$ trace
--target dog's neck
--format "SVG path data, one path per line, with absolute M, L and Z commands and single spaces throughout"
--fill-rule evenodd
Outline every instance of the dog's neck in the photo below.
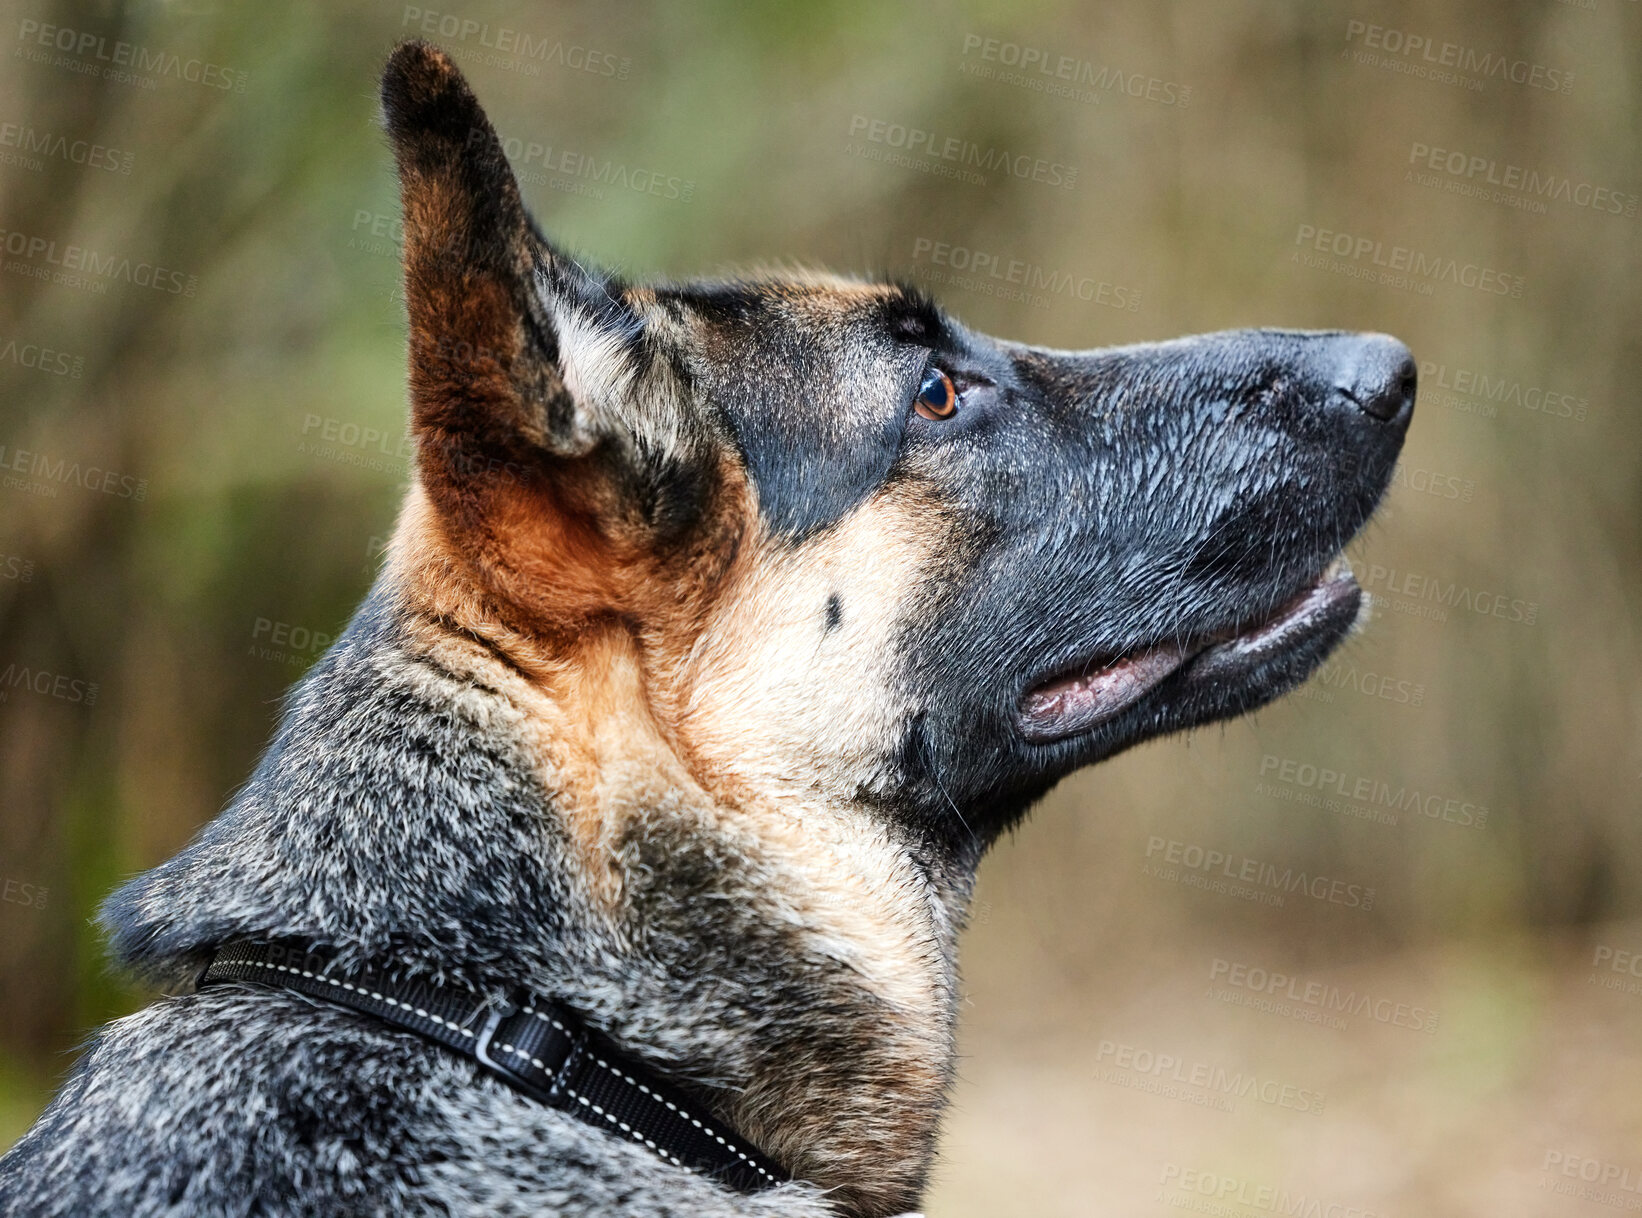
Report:
M 582 638 L 577 651 L 524 643 L 476 599 L 393 560 L 341 641 L 296 689 L 276 738 L 245 790 L 181 855 L 121 889 L 105 911 L 118 956 L 150 976 L 179 980 L 229 937 L 294 937 L 357 964 L 386 962 L 481 988 L 523 987 L 559 998 L 626 1047 L 703 1095 L 724 1117 L 801 1177 L 832 1188 L 851 1213 L 895 1213 L 917 1202 L 952 1070 L 955 926 L 963 892 L 942 891 L 880 823 L 777 801 L 727 800 L 700 781 L 683 752 L 648 710 L 635 657 L 620 635 Z

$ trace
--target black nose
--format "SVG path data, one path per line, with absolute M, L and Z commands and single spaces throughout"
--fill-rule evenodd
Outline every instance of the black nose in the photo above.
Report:
M 1353 338 L 1351 355 L 1345 361 L 1336 388 L 1366 414 L 1383 422 L 1406 421 L 1412 410 L 1417 386 L 1417 368 L 1411 352 L 1403 343 L 1386 335 L 1368 334 Z

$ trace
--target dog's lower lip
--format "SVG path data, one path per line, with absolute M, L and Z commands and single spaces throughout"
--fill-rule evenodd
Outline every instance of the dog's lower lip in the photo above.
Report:
M 1187 680 L 1194 682 L 1230 675 L 1282 650 L 1328 615 L 1331 609 L 1357 597 L 1360 591 L 1344 557 L 1337 559 L 1308 588 L 1255 622 L 1182 642 L 1133 651 L 1105 665 L 1055 677 L 1028 690 L 1019 703 L 1018 724 L 1025 739 L 1041 744 L 1082 733 L 1114 718 L 1136 704 L 1169 676 L 1190 664 Z
M 1057 678 L 1031 689 L 1021 701 L 1019 716 L 1021 731 L 1030 740 L 1041 742 L 1062 738 L 1095 727 L 1127 709 L 1182 665 L 1193 654 L 1188 645 L 1169 645 L 1139 651 L 1102 667 Z
M 1216 638 L 1194 660 L 1189 676 L 1194 681 L 1212 679 L 1255 664 L 1267 656 L 1278 653 L 1300 637 L 1306 635 L 1349 603 L 1351 613 L 1355 614 L 1359 603 L 1360 591 L 1349 564 L 1342 556 L 1334 561 L 1311 586 L 1262 620 L 1247 627 Z

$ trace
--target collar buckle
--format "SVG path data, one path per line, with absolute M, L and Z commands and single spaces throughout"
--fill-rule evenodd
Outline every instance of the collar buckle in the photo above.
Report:
M 508 1083 L 543 1103 L 554 1104 L 556 1100 L 551 1083 L 557 1072 L 544 1072 L 551 1085 L 544 1086 L 528 1053 L 512 1044 L 510 1039 L 496 1045 L 497 1033 L 503 1023 L 519 1013 L 519 1005 L 510 999 L 491 1006 L 474 1042 L 474 1057 L 485 1067 Z

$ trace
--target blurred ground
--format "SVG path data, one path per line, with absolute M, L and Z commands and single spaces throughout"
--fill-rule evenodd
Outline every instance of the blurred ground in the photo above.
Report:
M 1028 874 L 1048 861 L 1026 827 L 1012 859 L 1006 847 L 982 882 L 983 918 L 970 934 L 968 984 L 961 1077 L 927 1211 L 941 1216 L 1143 1214 L 1176 1210 L 1241 1218 L 1262 1214 L 1571 1216 L 1642 1209 L 1642 976 L 1629 954 L 1642 949 L 1642 922 L 1603 923 L 1561 933 L 1483 934 L 1390 952 L 1363 945 L 1343 950 L 1315 925 L 1285 931 L 1211 922 L 1230 914 L 1219 895 L 1193 892 L 1175 920 L 1149 917 L 1147 887 L 1172 882 L 1142 875 L 1131 854 L 1091 862 L 1087 899 L 1064 905 Z M 1043 818 L 1090 813 L 1089 804 L 1062 796 L 1040 812 Z M 1076 935 L 1084 944 L 1070 961 L 1064 944 Z
M 211 2 L 0 1 L 0 481 L 0 1144 L 27 1125 L 88 1029 L 145 999 L 105 969 L 93 910 L 120 878 L 173 853 L 249 772 L 287 687 L 322 651 L 368 585 L 406 476 L 394 179 L 374 113 L 375 73 L 396 38 L 419 32 L 451 47 L 510 143 L 527 198 L 551 235 L 628 274 L 688 274 L 783 259 L 913 279 L 978 328 L 1042 343 L 1086 347 L 1248 324 L 1388 330 L 1421 360 L 1421 400 L 1387 511 L 1351 551 L 1378 616 L 1304 691 L 1250 721 L 1151 746 L 1068 782 L 987 864 L 967 954 L 966 1063 L 930 1213 L 1273 1212 L 1281 1195 L 1388 1214 L 1579 1214 L 1642 1207 L 1636 952 L 1642 952 L 1642 416 L 1634 406 L 1641 365 L 1642 7 L 1630 0 L 1267 3 L 1262 0 L 1058 0 L 895 6 L 373 4 L 257 8 Z M 1045 172 L 960 174 L 926 151 L 951 137 Z M 1211 874 L 1235 858 L 1274 882 L 1230 892 Z M 1248 979 L 1283 972 L 1286 1014 Z M 1438 1014 L 1432 1032 L 1399 1025 L 1397 1005 Z M 1283 885 L 1282 876 L 1326 879 L 1321 899 Z
M 1031 1012 L 979 1002 L 967 1028 L 965 1081 L 949 1121 L 938 1178 L 927 1208 L 931 1215 L 1031 1214 L 1048 1216 L 1163 1212 L 1166 1208 L 1225 1215 L 1280 1213 L 1560 1216 L 1642 1208 L 1642 1106 L 1635 1084 L 1642 1057 L 1636 994 L 1618 995 L 1590 984 L 1590 968 L 1565 961 L 1577 953 L 1567 942 L 1516 941 L 1457 944 L 1307 975 L 1360 994 L 1426 994 L 1447 1021 L 1440 1038 L 1357 1017 L 1342 1031 L 1263 1011 L 1214 1009 L 1201 959 L 1159 961 L 1172 984 L 1112 986 L 1097 1021 L 1075 998 L 1060 994 Z M 1246 1095 L 1228 1113 L 1203 1103 L 1219 1087 L 1166 1083 L 1206 1066 L 1323 1094 L 1323 1117 L 1298 1116 Z M 1174 1055 L 1182 1065 L 1150 1065 L 1146 1053 Z M 1269 948 L 1250 943 L 1248 953 L 1269 960 Z M 1127 1046 L 1131 1068 L 1113 1066 Z

